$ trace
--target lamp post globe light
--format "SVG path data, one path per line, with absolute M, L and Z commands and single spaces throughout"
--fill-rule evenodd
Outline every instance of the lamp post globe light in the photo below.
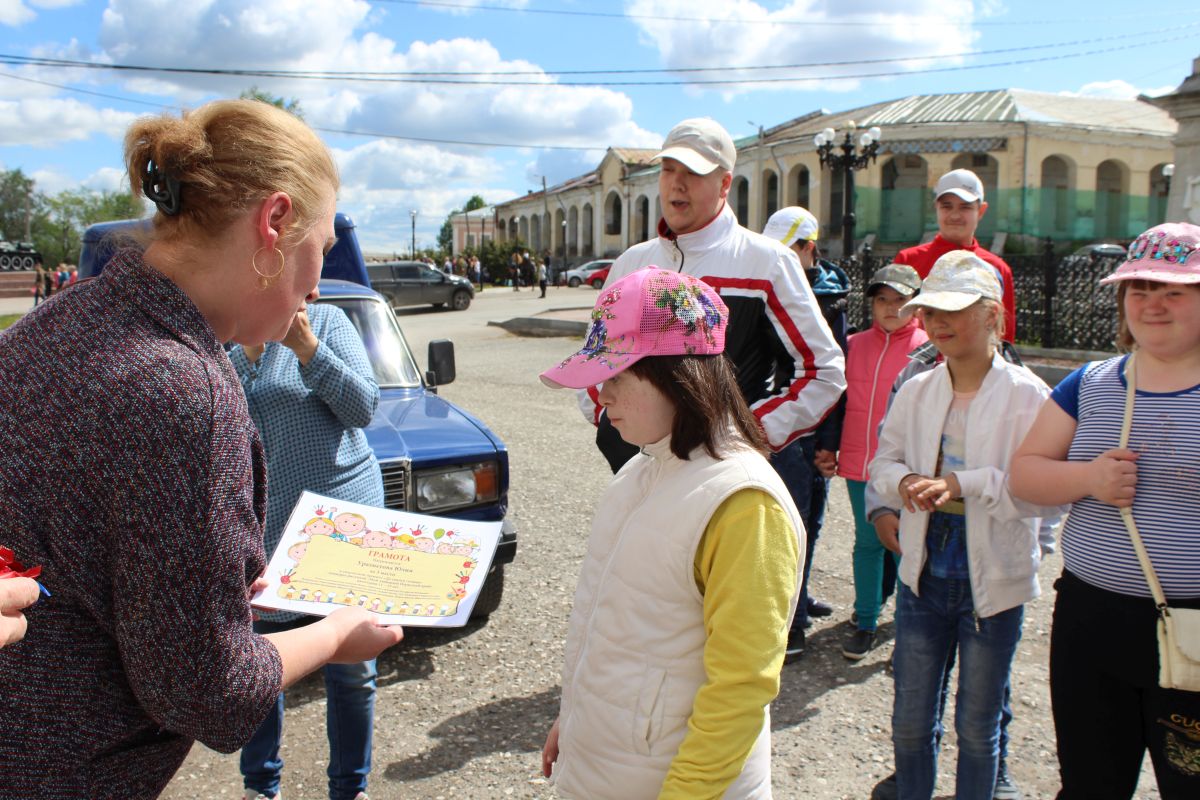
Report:
M 866 168 L 876 158 L 882 133 L 880 127 L 871 127 L 856 137 L 857 128 L 854 122 L 850 120 L 840 145 L 836 144 L 838 133 L 832 128 L 826 128 L 814 136 L 813 142 L 819 156 L 821 165 L 832 170 L 844 169 L 843 204 L 844 211 L 842 231 L 843 237 L 843 258 L 854 257 L 854 230 L 856 222 L 854 190 L 854 171 Z M 840 149 L 840 154 L 834 151 Z
M 410 210 L 411 226 L 412 233 L 410 254 L 412 259 L 416 260 L 415 243 L 415 222 L 418 215 L 418 211 L 414 209 L 415 210 Z

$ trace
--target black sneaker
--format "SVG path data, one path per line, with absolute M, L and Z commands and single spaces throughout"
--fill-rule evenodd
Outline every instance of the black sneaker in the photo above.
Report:
M 1021 792 L 1009 774 L 1006 762 L 1002 761 L 999 764 L 997 778 L 992 800 L 1022 800 L 1023 796 Z
M 842 651 L 843 656 L 852 661 L 862 660 L 873 648 L 875 643 L 875 631 L 859 629 L 845 642 Z
M 807 612 L 809 617 L 827 617 L 833 614 L 833 607 L 828 603 L 809 597 L 807 604 Z
M 805 649 L 806 637 L 803 628 L 794 628 L 789 631 L 785 653 L 784 664 L 790 663 L 801 657 Z
M 895 772 L 892 773 L 876 784 L 871 793 L 870 800 L 898 800 L 898 786 Z

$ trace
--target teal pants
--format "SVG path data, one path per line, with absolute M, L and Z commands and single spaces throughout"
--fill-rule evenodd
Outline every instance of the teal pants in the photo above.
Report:
M 866 482 L 846 479 L 846 484 L 855 523 L 855 538 L 853 552 L 853 570 L 855 590 L 855 609 L 858 619 L 858 628 L 875 631 L 883 597 L 884 559 L 895 559 L 894 555 L 880 544 L 873 525 L 866 519 L 865 496 Z

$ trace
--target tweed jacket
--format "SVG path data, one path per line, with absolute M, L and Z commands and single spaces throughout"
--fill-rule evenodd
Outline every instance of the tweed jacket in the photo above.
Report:
M 0 695 L 5 703 L 0 735 L 0 796 L 90 800 L 157 797 L 185 757 L 195 738 L 222 752 L 234 752 L 247 741 L 273 706 L 281 686 L 281 661 L 273 644 L 252 632 L 248 587 L 265 567 L 262 526 L 266 488 L 263 452 L 236 375 L 211 327 L 183 290 L 128 250 L 111 261 L 102 276 L 61 291 L 0 336 L 0 539 L 27 564 L 42 566 L 41 580 L 51 593 L 27 611 L 29 630 L 25 640 L 0 651 Z

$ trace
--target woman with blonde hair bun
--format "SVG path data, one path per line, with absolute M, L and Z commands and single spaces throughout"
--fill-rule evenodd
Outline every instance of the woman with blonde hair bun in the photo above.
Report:
M 337 173 L 329 152 L 310 129 L 289 113 L 256 101 L 217 101 L 181 116 L 137 120 L 126 135 L 125 152 L 131 187 L 154 203 L 153 232 L 144 248 L 118 252 L 99 278 L 81 282 L 39 306 L 0 337 L 0 512 L 8 521 L 6 543 L 24 563 L 39 565 L 50 595 L 26 611 L 30 631 L 24 640 L 0 651 L 0 696 L 5 698 L 5 723 L 0 729 L 0 796 L 96 799 L 158 797 L 196 739 L 223 753 L 239 750 L 274 706 L 281 689 L 325 664 L 367 661 L 402 638 L 401 629 L 378 626 L 364 609 L 343 608 L 313 625 L 267 636 L 252 633 L 249 597 L 265 565 L 263 537 L 266 479 L 262 446 L 223 343 L 255 346 L 281 339 L 317 284 L 324 254 L 332 246 Z

